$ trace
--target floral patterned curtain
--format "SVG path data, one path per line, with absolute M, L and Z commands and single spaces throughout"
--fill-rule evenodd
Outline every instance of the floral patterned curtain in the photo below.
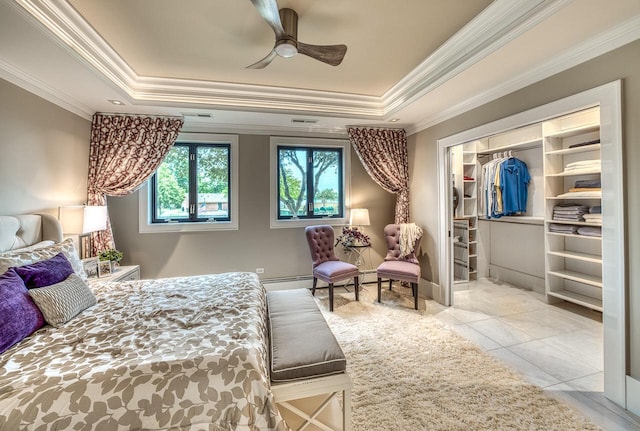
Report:
M 123 196 L 131 193 L 141 186 L 156 170 L 176 140 L 184 119 L 180 117 L 154 117 L 96 113 L 93 117 L 91 134 L 88 182 L 88 205 L 106 205 L 106 196 Z M 113 236 L 109 220 L 107 220 L 107 230 L 92 233 L 92 251 L 95 256 L 99 251 L 114 248 Z
M 371 178 L 385 190 L 397 195 L 395 214 L 395 223 L 409 223 L 409 181 L 407 143 L 405 131 L 401 129 L 355 128 L 347 128 L 350 140 L 363 165 Z

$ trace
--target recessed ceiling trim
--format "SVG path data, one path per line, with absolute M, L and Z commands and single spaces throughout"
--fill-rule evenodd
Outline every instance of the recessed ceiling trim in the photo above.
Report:
M 496 0 L 442 45 L 438 49 L 382 96 L 382 102 L 385 108 L 384 116 L 389 116 L 441 85 L 465 69 L 494 52 L 551 15 L 572 0 Z
M 193 80 L 160 78 L 140 76 L 119 56 L 67 1 L 48 0 L 15 0 L 20 7 L 41 24 L 61 43 L 74 52 L 92 67 L 125 93 L 131 103 L 140 105 L 146 102 L 169 105 L 180 104 L 246 109 L 262 112 L 278 112 L 301 111 L 313 114 L 347 116 L 357 118 L 384 119 L 411 103 L 418 97 L 455 75 L 470 62 L 476 62 L 519 34 L 514 28 L 526 20 L 533 25 L 538 14 L 541 20 L 549 11 L 562 5 L 569 0 L 496 0 L 458 34 L 454 35 L 432 56 L 426 60 L 382 97 L 287 88 Z
M 220 107 L 249 109 L 259 111 L 280 112 L 300 110 L 311 113 L 319 113 L 327 115 L 344 115 L 377 119 L 382 118 L 383 110 L 379 97 L 312 90 L 242 84 L 168 78 L 146 77 L 138 77 L 136 87 L 131 93 L 131 97 L 139 101 L 163 102 L 205 105 Z
M 130 95 L 130 89 L 135 86 L 137 75 L 133 70 L 83 18 L 67 1 L 36 0 L 16 0 L 10 3 L 24 15 L 40 24 L 40 30 L 43 25 L 49 31 L 43 33 L 53 41 L 78 55 L 98 72 L 127 94 Z
M 328 137 L 332 138 L 341 137 L 346 137 L 347 133 L 344 127 L 339 128 L 318 126 L 303 126 L 299 127 L 291 126 L 275 126 L 271 124 L 260 125 L 250 124 L 234 124 L 203 122 L 187 117 L 182 130 L 186 132 L 203 133 L 216 133 L 239 134 L 262 135 L 297 136 Z
M 547 78 L 637 40 L 640 39 L 640 16 L 636 16 L 605 32 L 588 39 L 579 45 L 557 56 L 525 73 L 519 75 L 501 84 L 451 107 L 432 116 L 426 118 L 406 129 L 407 134 L 411 135 L 478 107 Z
M 0 58 L 0 78 L 5 80 L 53 103 L 85 119 L 91 119 L 95 111 L 91 108 L 70 97 L 56 88 L 51 86 L 28 73 L 6 62 Z

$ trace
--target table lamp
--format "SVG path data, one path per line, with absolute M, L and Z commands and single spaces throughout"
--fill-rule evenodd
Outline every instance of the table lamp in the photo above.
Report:
M 350 213 L 349 225 L 354 226 L 370 226 L 370 221 L 368 209 L 352 209 Z
M 61 223 L 64 235 L 78 235 L 79 247 L 79 253 L 81 258 L 91 257 L 91 238 L 90 233 L 106 229 L 107 213 L 107 206 L 90 206 L 78 205 L 76 206 L 69 206 L 59 207 L 58 212 L 58 218 Z

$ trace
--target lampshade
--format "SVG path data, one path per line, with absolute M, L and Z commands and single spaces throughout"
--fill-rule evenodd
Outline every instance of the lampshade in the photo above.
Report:
M 59 207 L 59 219 L 62 225 L 63 233 L 67 235 L 85 234 L 106 229 L 107 206 L 67 206 L 65 207 Z
M 349 224 L 353 226 L 369 226 L 370 222 L 368 209 L 352 209 L 350 213 L 350 217 Z

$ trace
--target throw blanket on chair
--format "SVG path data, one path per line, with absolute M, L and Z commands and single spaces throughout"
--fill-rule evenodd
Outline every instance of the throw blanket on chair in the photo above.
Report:
M 400 239 L 399 244 L 401 257 L 405 257 L 413 252 L 417 252 L 417 250 L 414 250 L 414 245 L 417 240 L 423 235 L 423 230 L 418 226 L 414 223 L 404 223 L 400 225 Z

